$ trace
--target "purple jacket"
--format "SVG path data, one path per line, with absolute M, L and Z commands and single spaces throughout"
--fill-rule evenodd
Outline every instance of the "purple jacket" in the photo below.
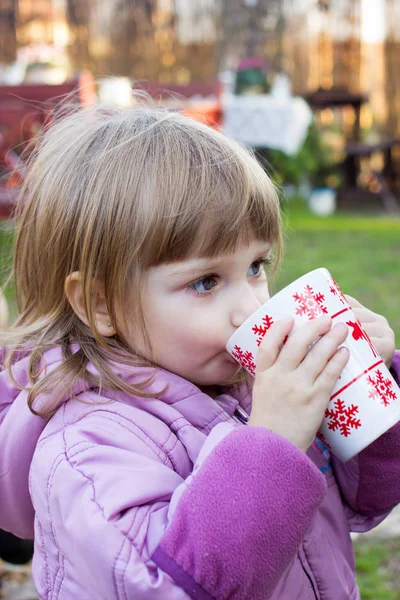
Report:
M 360 598 L 354 574 L 354 559 L 349 531 L 366 531 L 379 523 L 400 500 L 400 423 L 345 466 L 315 443 L 306 455 L 285 439 L 265 429 L 242 425 L 237 417 L 238 407 L 250 412 L 251 397 L 245 388 L 229 389 L 213 400 L 192 384 L 171 373 L 159 369 L 152 390 L 168 388 L 158 399 L 143 399 L 118 392 L 103 394 L 81 382 L 74 389 L 76 398 L 63 403 L 48 423 L 32 414 L 27 407 L 27 392 L 16 389 L 4 371 L 0 375 L 0 527 L 26 538 L 35 535 L 34 578 L 41 600 L 142 600 L 225 599 L 238 600 L 352 600 Z M 27 383 L 25 358 L 13 368 L 17 382 Z M 58 349 L 45 354 L 46 369 L 52 369 L 61 360 Z M 144 372 L 124 367 L 125 380 L 141 379 Z M 394 367 L 400 374 L 400 353 L 395 354 Z

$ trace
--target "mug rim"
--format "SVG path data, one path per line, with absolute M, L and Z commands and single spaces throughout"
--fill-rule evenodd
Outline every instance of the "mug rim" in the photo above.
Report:
M 226 349 L 233 344 L 232 343 L 231 340 L 236 337 L 240 330 L 247 325 L 253 320 L 255 315 L 262 309 L 279 298 L 280 295 L 287 292 L 292 286 L 297 286 L 300 281 L 305 278 L 311 275 L 322 271 L 325 275 L 332 276 L 328 269 L 324 267 L 319 267 L 304 274 L 295 280 L 290 283 L 282 289 L 272 296 L 247 318 L 236 330 L 229 338 L 226 344 Z

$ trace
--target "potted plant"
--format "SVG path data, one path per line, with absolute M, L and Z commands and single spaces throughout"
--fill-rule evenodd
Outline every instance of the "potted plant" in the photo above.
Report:
M 340 138 L 334 130 L 327 129 L 321 131 L 315 124 L 310 133 L 310 145 L 314 154 L 317 158 L 317 166 L 310 178 L 311 188 L 311 192 L 308 199 L 308 206 L 312 212 L 321 216 L 327 216 L 335 212 L 336 208 L 337 189 L 339 188 L 342 182 L 342 175 L 340 166 L 341 162 L 338 156 L 338 148 L 340 145 Z
M 286 198 L 289 199 L 295 195 L 307 195 L 310 188 L 310 182 L 318 168 L 318 155 L 313 148 L 313 138 L 314 134 L 312 125 L 309 130 L 305 141 L 296 154 L 290 156 L 279 150 L 269 150 L 268 155 L 269 161 L 272 167 L 272 176 L 275 182 L 282 187 Z
M 269 158 L 273 171 L 272 175 L 275 182 L 283 188 L 285 198 L 290 200 L 291 196 L 298 195 L 303 197 L 312 211 L 318 214 L 331 214 L 336 209 L 336 191 L 341 183 L 340 164 L 336 155 L 336 144 L 330 136 L 323 133 L 314 122 L 309 129 L 304 143 L 295 155 L 289 156 L 278 150 L 269 150 Z

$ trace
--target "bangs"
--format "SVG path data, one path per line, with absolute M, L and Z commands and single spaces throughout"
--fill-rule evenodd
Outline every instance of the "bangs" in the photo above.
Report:
M 214 211 L 214 215 L 200 223 L 193 236 L 193 241 L 183 259 L 195 257 L 204 258 L 213 258 L 219 255 L 232 253 L 240 246 L 246 246 L 255 240 L 269 243 L 276 246 L 279 254 L 281 242 L 280 237 L 280 225 L 279 214 L 271 210 L 270 201 L 265 202 L 265 197 L 254 195 L 244 200 L 240 198 L 237 203 L 231 202 L 226 208 L 219 211 Z
M 154 181 L 158 189 L 153 191 L 153 197 L 158 195 L 158 210 L 152 213 L 151 233 L 146 240 L 146 268 L 164 263 L 181 261 L 192 257 L 209 258 L 233 252 L 239 245 L 246 245 L 255 239 L 276 245 L 276 255 L 280 257 L 281 245 L 281 221 L 278 195 L 269 177 L 251 153 L 221 134 L 196 123 L 196 136 L 187 135 L 185 141 L 175 140 L 170 136 L 165 141 L 166 145 L 159 185 Z

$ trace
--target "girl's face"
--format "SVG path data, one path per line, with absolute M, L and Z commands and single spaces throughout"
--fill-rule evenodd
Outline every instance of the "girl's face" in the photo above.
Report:
M 239 366 L 226 351 L 225 346 L 229 338 L 242 323 L 261 305 L 269 299 L 268 285 L 264 265 L 269 262 L 271 246 L 265 242 L 253 241 L 250 245 L 240 247 L 233 253 L 220 256 L 216 259 L 191 259 L 179 262 L 165 264 L 149 269 L 143 297 L 144 316 L 152 348 L 152 358 L 160 367 L 177 374 L 201 387 L 218 385 L 232 378 L 239 371 Z M 138 345 L 135 335 L 129 334 L 127 341 L 138 354 L 150 359 L 142 344 Z

